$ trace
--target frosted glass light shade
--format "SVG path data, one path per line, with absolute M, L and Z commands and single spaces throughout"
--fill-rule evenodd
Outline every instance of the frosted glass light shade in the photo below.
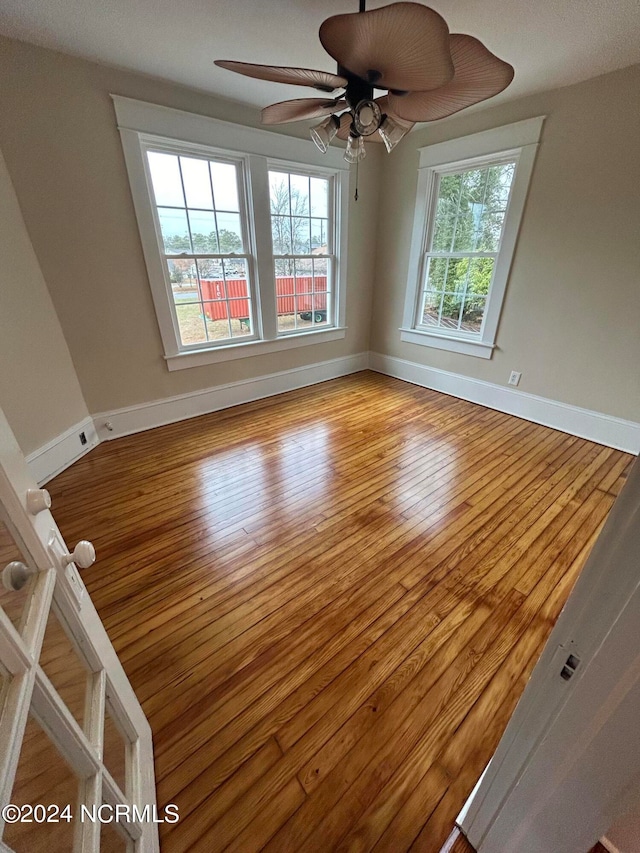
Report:
M 400 124 L 388 115 L 381 125 L 378 131 L 386 147 L 387 152 L 391 152 L 396 145 L 398 144 L 411 128 Z
M 340 126 L 340 122 L 337 116 L 332 115 L 316 126 L 310 129 L 310 135 L 312 140 L 316 146 L 322 153 L 326 153 L 329 145 L 337 133 Z
M 363 137 L 359 137 L 355 138 L 349 135 L 347 142 L 347 147 L 344 156 L 345 160 L 350 163 L 356 163 L 363 159 L 366 155 Z

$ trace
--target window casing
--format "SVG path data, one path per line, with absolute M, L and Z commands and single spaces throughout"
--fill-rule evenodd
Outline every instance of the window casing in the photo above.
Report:
M 539 118 L 421 149 L 417 196 L 405 309 L 401 340 L 490 359 L 495 345 L 500 314 L 543 119 Z
M 151 288 L 169 370 L 173 370 L 339 339 L 345 336 L 346 262 L 348 171 L 337 160 L 339 152 L 320 165 L 312 143 L 113 96 Z M 292 195 L 287 198 L 289 225 L 308 238 L 283 246 L 274 244 L 274 215 L 270 189 L 270 175 L 281 175 L 300 189 L 307 182 L 306 200 L 296 193 L 300 209 L 291 209 Z

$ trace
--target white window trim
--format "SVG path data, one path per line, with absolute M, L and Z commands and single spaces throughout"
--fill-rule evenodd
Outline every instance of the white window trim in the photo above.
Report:
M 310 141 L 236 124 L 111 94 L 114 105 L 153 299 L 164 349 L 167 367 L 171 371 L 342 339 L 346 334 L 347 247 L 349 171 L 339 149 L 331 149 L 322 155 Z M 251 262 L 257 300 L 263 302 L 261 339 L 232 341 L 212 347 L 185 348 L 181 345 L 170 308 L 162 259 L 159 249 L 143 147 L 154 140 L 158 143 L 188 150 L 200 149 L 201 155 L 226 157 L 243 163 L 246 203 L 252 207 L 253 215 L 248 218 L 255 255 Z M 291 170 L 298 166 L 304 171 L 334 177 L 335 213 L 334 254 L 334 324 L 326 329 L 304 331 L 277 336 L 275 288 L 260 284 L 274 281 L 267 171 L 270 164 L 275 162 Z
M 542 127 L 545 117 L 541 116 L 450 141 L 420 148 L 420 155 L 416 200 L 403 321 L 400 331 L 401 341 L 490 359 L 496 346 L 496 336 L 510 270 Z M 436 329 L 428 331 L 415 328 L 418 302 L 421 298 L 424 269 L 424 259 L 434 203 L 434 195 L 438 174 L 453 169 L 471 167 L 500 157 L 507 157 L 517 162 L 500 246 L 491 287 L 488 297 L 480 335 Z

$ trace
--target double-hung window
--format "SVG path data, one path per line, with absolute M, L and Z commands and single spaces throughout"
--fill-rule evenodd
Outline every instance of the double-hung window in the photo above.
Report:
M 496 343 L 497 329 L 512 258 L 534 160 L 542 119 L 532 119 L 492 131 L 421 149 L 419 180 L 402 339 L 409 342 L 490 358 Z
M 348 174 L 336 150 L 320 162 L 312 143 L 113 96 L 156 313 L 169 369 L 173 370 L 341 338 L 345 335 L 347 202 Z
M 270 207 L 277 309 L 277 330 L 282 335 L 304 329 L 333 325 L 334 312 L 333 299 L 334 238 L 333 205 L 333 180 L 329 177 L 272 167 L 269 172 Z
M 151 145 L 146 152 L 160 248 L 180 343 L 185 348 L 255 337 L 254 295 L 246 214 L 240 201 L 243 197 L 241 164 L 237 162 L 178 154 Z

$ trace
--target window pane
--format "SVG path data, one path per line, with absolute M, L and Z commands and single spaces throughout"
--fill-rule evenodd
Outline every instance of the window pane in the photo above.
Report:
M 479 333 L 481 328 L 487 298 L 479 296 L 473 295 L 467 298 L 461 319 L 460 327 L 462 331 Z
M 426 281 L 426 290 L 441 291 L 445 289 L 445 281 L 449 264 L 449 259 L 445 258 L 435 258 L 431 257 L 428 261 Z
M 310 221 L 308 218 L 292 217 L 293 245 L 293 254 L 305 254 L 310 253 L 311 249 L 310 234 Z
M 200 277 L 201 281 L 204 279 L 222 279 L 222 263 L 221 259 L 210 259 L 198 258 L 195 263 L 195 267 Z
M 174 155 L 149 151 L 147 154 L 156 204 L 162 206 L 184 207 L 185 204 L 178 161 L 178 157 Z
M 451 251 L 455 227 L 456 215 L 459 207 L 462 176 L 460 174 L 443 176 L 440 181 L 438 199 L 436 208 L 434 230 L 432 244 L 432 251 Z
M 269 171 L 269 176 L 271 213 L 277 215 L 287 215 L 291 213 L 290 207 L 288 175 L 282 173 Z
M 485 202 L 479 221 L 476 245 L 477 251 L 498 251 L 515 165 L 511 163 L 492 167 L 488 169 Z
M 167 260 L 169 279 L 175 303 L 193 302 L 199 299 L 197 271 L 196 268 L 196 261 L 192 259 Z
M 243 251 L 243 242 L 240 215 L 235 213 L 222 213 L 218 212 L 217 216 L 219 243 L 219 250 L 221 253 L 234 252 L 239 253 Z
M 312 250 L 316 249 L 326 253 L 328 252 L 327 230 L 327 219 L 313 218 L 311 221 L 311 246 Z
M 328 217 L 328 189 L 329 183 L 326 179 L 310 177 L 310 195 L 311 197 L 310 212 L 312 216 L 324 217 Z
M 422 324 L 429 326 L 439 326 L 439 314 L 442 297 L 442 293 L 438 292 L 429 291 L 425 293 L 422 318 Z
M 300 175 L 290 174 L 290 181 L 291 201 L 292 213 L 302 216 L 303 215 L 308 216 L 310 211 L 309 196 L 309 177 Z
M 237 186 L 237 170 L 235 165 L 216 162 L 210 162 L 210 169 L 214 192 L 214 197 L 216 210 L 233 211 L 239 211 L 239 206 Z
M 226 289 L 228 298 L 248 297 L 247 268 L 247 262 L 243 259 L 231 259 L 223 261 L 224 274 L 226 281 Z
M 272 232 L 273 250 L 275 254 L 293 254 L 291 236 L 291 220 L 288 216 L 272 215 L 271 219 L 272 227 Z
M 181 157 L 180 162 L 187 206 L 191 208 L 203 208 L 209 210 L 213 209 L 213 204 L 209 172 L 207 160 Z
M 295 260 L 283 260 L 275 259 L 277 318 L 277 325 L 278 331 L 296 329 L 295 314 Z
M 158 214 L 165 250 L 167 254 L 177 254 L 181 252 L 191 252 L 191 246 L 186 211 L 168 208 L 158 207 Z
M 464 173 L 462 183 L 457 218 L 455 224 L 452 251 L 457 252 L 467 252 L 474 251 L 475 237 L 478 222 L 482 207 L 482 200 L 485 174 L 483 170 L 476 169 Z
M 216 236 L 216 222 L 213 212 L 188 210 L 188 214 L 191 231 L 193 250 L 194 253 L 214 253 L 218 251 L 218 242 Z
M 176 306 L 176 311 L 182 344 L 185 345 L 205 343 L 208 339 L 202 314 L 202 307 L 200 303 Z
M 198 260 L 198 264 L 200 272 L 200 285 L 203 301 L 215 301 L 226 300 L 227 296 L 224 278 L 221 271 L 217 274 L 213 274 L 212 269 L 210 272 L 205 268 L 202 260 Z

